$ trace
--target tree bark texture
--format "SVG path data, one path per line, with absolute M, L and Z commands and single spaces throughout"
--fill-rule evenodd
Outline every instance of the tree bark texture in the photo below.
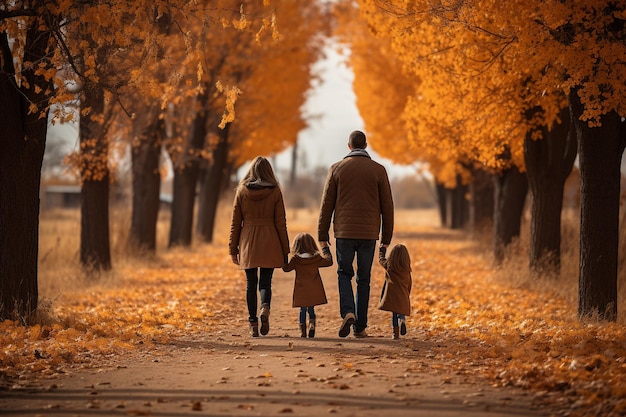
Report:
M 296 183 L 297 176 L 298 154 L 298 141 L 296 140 L 292 148 L 291 155 L 291 167 L 289 181 L 289 186 L 291 187 L 295 187 Z
M 469 209 L 469 217 L 470 225 L 473 230 L 481 229 L 482 226 L 489 225 L 493 223 L 494 203 L 494 182 L 491 174 L 484 170 L 478 169 L 473 172 L 474 179 L 469 185 L 470 200 Z
M 169 247 L 180 246 L 191 246 L 192 238 L 195 199 L 200 167 L 200 157 L 198 153 L 202 150 L 207 134 L 208 111 L 204 107 L 208 94 L 207 89 L 197 97 L 196 102 L 198 106 L 198 110 L 193 120 L 188 143 L 183 154 L 175 157 L 174 167 L 173 194 Z
M 79 125 L 81 149 L 81 158 L 83 162 L 83 167 L 81 171 L 82 182 L 81 197 L 81 226 L 80 259 L 82 265 L 88 270 L 111 270 L 111 261 L 109 227 L 109 197 L 110 179 L 108 165 L 108 145 L 105 139 L 103 122 L 99 120 L 104 114 L 104 92 L 101 87 L 93 83 L 88 82 L 83 85 L 83 92 L 80 106 L 90 108 L 90 113 L 81 116 Z
M 447 227 L 447 196 L 446 189 L 443 183 L 436 180 L 435 189 L 436 187 L 437 203 L 440 217 L 441 227 Z
M 535 140 L 527 137 L 524 143 L 524 152 L 528 181 L 531 194 L 531 216 L 529 262 L 531 270 L 538 272 L 546 272 L 552 274 L 558 274 L 560 267 L 561 229 L 561 217 L 563 201 L 564 184 L 572 169 L 577 152 L 576 136 L 573 131 L 573 126 L 570 121 L 569 108 L 561 110 L 560 118 L 561 122 L 552 126 L 552 129 L 543 128 L 543 139 Z
M 33 69 L 23 68 L 22 75 L 27 82 L 18 86 L 14 76 L 15 70 L 6 32 L 2 31 L 0 35 L 0 99 L 0 305 L 0 321 L 7 319 L 27 320 L 36 310 L 38 302 L 38 265 L 40 190 L 40 177 L 47 132 L 49 91 L 52 91 L 52 84 L 34 73 Z M 50 33 L 38 31 L 38 24 L 35 20 L 33 25 L 27 29 L 23 61 L 47 63 L 46 55 Z M 28 111 L 32 102 L 38 107 L 34 112 Z
M 218 204 L 223 189 L 224 177 L 227 173 L 227 164 L 229 147 L 228 144 L 228 136 L 231 123 L 228 123 L 225 128 L 218 131 L 219 140 L 216 147 L 213 151 L 213 161 L 209 168 L 205 173 L 205 178 L 203 179 L 200 191 L 197 229 L 200 236 L 204 241 L 209 243 L 213 241 L 214 230 Z
M 448 227 L 451 229 L 461 229 L 465 226 L 469 216 L 469 203 L 466 197 L 468 190 L 468 186 L 463 184 L 458 176 L 455 188 L 445 190 L 448 195 L 446 199 L 447 205 L 446 209 L 447 213 Z
M 528 191 L 528 183 L 526 174 L 519 171 L 517 167 L 511 167 L 494 177 L 495 186 L 494 211 L 494 258 L 496 265 L 500 265 L 504 261 L 506 248 L 514 239 L 520 237 L 521 220 Z
M 131 225 L 130 234 L 131 244 L 141 251 L 145 250 L 154 254 L 156 250 L 157 225 L 160 201 L 160 195 L 161 177 L 159 169 L 161 149 L 165 133 L 165 123 L 158 113 L 154 115 L 153 122 L 148 125 L 145 133 L 132 148 L 132 182 L 133 188 Z
M 583 107 L 575 89 L 570 95 L 570 107 L 578 138 L 578 147 L 580 171 L 581 204 L 580 221 L 579 299 L 578 313 L 581 318 L 598 314 L 600 319 L 615 321 L 617 317 L 617 280 L 619 224 L 620 178 L 620 163 L 626 142 L 624 124 L 615 111 L 601 117 L 601 126 L 591 127 L 584 121 L 579 120 Z

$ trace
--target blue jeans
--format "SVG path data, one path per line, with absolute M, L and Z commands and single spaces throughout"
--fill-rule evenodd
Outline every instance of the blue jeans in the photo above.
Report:
M 270 306 L 272 293 L 271 287 L 272 277 L 274 270 L 273 268 L 250 268 L 245 270 L 246 280 L 246 298 L 249 315 L 249 322 L 253 323 L 258 322 L 257 311 L 258 300 L 257 293 L 257 286 L 259 290 L 261 303 Z
M 302 307 L 300 308 L 299 321 L 300 324 L 305 324 L 306 322 L 306 317 L 308 311 L 310 321 L 314 321 L 316 320 L 316 316 L 314 308 L 314 306 L 309 306 L 311 307 Z
M 400 320 L 405 320 L 405 315 L 403 314 L 392 312 L 392 327 L 399 327 Z
M 354 326 L 354 331 L 357 332 L 363 331 L 367 326 L 368 320 L 368 308 L 370 292 L 370 280 L 371 272 L 376 246 L 376 240 L 352 239 L 338 239 L 336 241 L 336 253 L 338 268 L 338 281 L 340 312 L 342 318 L 349 313 L 355 314 L 356 320 Z M 352 286 L 352 277 L 355 275 L 353 265 L 355 254 L 357 267 L 356 276 L 356 309 L 355 306 L 355 298 Z

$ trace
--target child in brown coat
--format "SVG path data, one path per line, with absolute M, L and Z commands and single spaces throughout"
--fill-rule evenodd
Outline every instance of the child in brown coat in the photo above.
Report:
M 385 258 L 386 252 L 386 248 L 381 246 L 379 252 L 379 262 L 386 269 L 386 274 L 379 305 L 379 309 L 392 312 L 392 317 L 393 339 L 399 339 L 399 334 L 406 335 L 406 315 L 410 314 L 411 307 L 410 302 L 410 293 L 412 285 L 411 268 L 411 262 L 408 250 L 404 244 L 397 244 L 391 250 L 389 254 L 389 258 Z
M 324 246 L 320 255 L 318 247 L 313 237 L 307 233 L 300 233 L 295 238 L 292 245 L 292 251 L 293 255 L 288 264 L 282 268 L 286 272 L 294 270 L 296 271 L 293 294 L 293 307 L 300 307 L 299 323 L 301 332 L 301 337 L 307 337 L 306 316 L 308 311 L 309 316 L 308 337 L 312 339 L 315 335 L 316 316 L 314 306 L 328 303 L 319 269 L 321 267 L 328 267 L 334 264 L 329 247 Z

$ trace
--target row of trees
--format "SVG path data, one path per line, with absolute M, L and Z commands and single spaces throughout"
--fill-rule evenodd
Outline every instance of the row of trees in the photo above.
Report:
M 137 246 L 154 251 L 161 150 L 165 148 L 175 167 L 173 221 L 170 230 L 170 245 L 190 244 L 194 196 L 199 183 L 202 219 L 197 220 L 202 237 L 210 241 L 217 196 L 225 175 L 255 154 L 272 154 L 292 144 L 304 124 L 299 110 L 311 81 L 310 66 L 319 56 L 328 16 L 316 3 L 291 1 L 177 0 L 50 1 L 18 0 L 0 6 L 0 220 L 0 319 L 28 315 L 37 307 L 37 261 L 40 172 L 49 118 L 58 123 L 72 118 L 74 113 L 63 110 L 69 102 L 79 109 L 80 150 L 73 158 L 82 180 L 81 262 L 92 269 L 111 268 L 108 234 L 108 190 L 111 179 L 110 154 L 131 145 L 133 169 L 133 207 L 131 237 Z M 496 1 L 346 0 L 338 3 L 338 35 L 350 46 L 358 104 L 372 146 L 383 156 L 401 163 L 425 160 L 442 187 L 470 186 L 472 194 L 489 202 L 489 186 L 484 186 L 484 177 L 494 176 L 494 252 L 499 260 L 507 243 L 519 232 L 519 219 L 528 189 L 532 195 L 531 268 L 558 271 L 563 184 L 578 154 L 581 180 L 581 226 L 579 306 L 580 317 L 595 314 L 612 321 L 617 317 L 617 267 L 620 161 L 626 142 L 623 119 L 626 69 L 626 6 L 620 2 L 601 0 Z M 465 204 L 463 188 L 448 199 L 451 207 Z
M 498 1 L 362 0 L 342 2 L 338 13 L 343 19 L 341 36 L 350 47 L 358 105 L 374 148 L 382 155 L 399 163 L 425 159 L 440 184 L 452 188 L 480 184 L 485 175 L 494 176 L 494 250 L 496 261 L 502 261 L 505 247 L 519 232 L 522 209 L 528 190 L 531 196 L 531 232 L 530 267 L 535 271 L 559 271 L 561 210 L 564 183 L 578 154 L 580 170 L 581 218 L 579 292 L 579 316 L 597 315 L 610 321 L 617 318 L 617 282 L 620 179 L 620 162 L 626 143 L 625 109 L 626 87 L 626 5 L 622 2 L 599 0 Z M 484 201 L 478 191 L 490 188 L 479 186 L 471 194 Z M 462 204 L 462 200 L 450 195 L 450 204 Z
M 174 166 L 174 197 L 170 245 L 190 245 L 196 190 L 199 186 L 202 218 L 197 220 L 202 237 L 211 241 L 217 196 L 227 174 L 255 155 L 276 153 L 292 144 L 305 124 L 300 112 L 313 76 L 310 69 L 321 53 L 326 22 L 324 9 L 313 3 L 284 0 L 245 1 L 125 0 L 84 2 L 19 0 L 0 6 L 0 119 L 2 128 L 0 148 L 0 319 L 27 317 L 36 310 L 38 301 L 37 278 L 39 186 L 48 122 L 66 122 L 76 116 L 67 107 L 78 107 L 80 149 L 72 158 L 82 183 L 80 260 L 90 271 L 111 268 L 109 241 L 109 187 L 112 179 L 112 154 L 130 149 L 132 162 L 133 203 L 131 238 L 136 246 L 152 252 L 155 248 L 162 148 L 166 150 Z

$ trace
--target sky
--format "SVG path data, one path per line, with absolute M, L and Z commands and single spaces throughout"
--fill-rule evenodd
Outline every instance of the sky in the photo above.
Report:
M 326 57 L 315 66 L 322 81 L 312 89 L 303 109 L 305 116 L 312 117 L 309 128 L 301 131 L 298 137 L 299 148 L 302 156 L 306 159 L 305 166 L 310 169 L 319 166 L 327 167 L 344 157 L 348 152 L 347 143 L 349 134 L 354 130 L 364 130 L 364 124 L 356 105 L 356 98 L 352 89 L 353 75 L 352 71 L 345 63 L 343 57 L 330 47 L 326 47 Z M 391 177 L 399 177 L 416 173 L 416 168 L 397 165 L 378 156 L 374 150 L 367 148 L 371 156 L 380 163 L 384 165 Z M 291 148 L 276 156 L 274 163 L 277 170 L 289 170 L 291 162 Z

